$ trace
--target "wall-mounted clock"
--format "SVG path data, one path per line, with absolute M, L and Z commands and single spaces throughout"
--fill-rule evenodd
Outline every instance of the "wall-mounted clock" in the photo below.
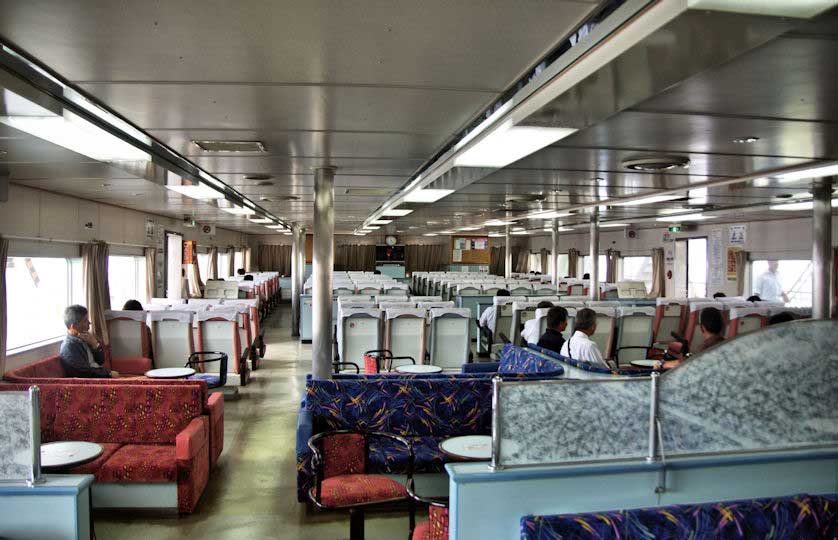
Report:
M 397 244 L 397 239 L 395 236 L 389 235 L 385 237 L 385 243 L 389 246 L 393 246 Z

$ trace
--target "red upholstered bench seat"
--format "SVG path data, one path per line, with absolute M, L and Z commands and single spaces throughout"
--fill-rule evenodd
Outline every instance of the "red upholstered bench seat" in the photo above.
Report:
M 54 355 L 8 371 L 3 377 L 7 382 L 44 382 L 44 379 L 66 379 L 77 380 L 67 376 L 61 363 L 60 356 Z M 140 376 L 153 367 L 150 358 L 110 358 L 109 349 L 105 348 L 106 358 L 104 367 L 116 371 L 121 375 L 129 375 Z
M 175 447 L 171 445 L 136 445 L 130 444 L 120 447 L 103 465 L 96 474 L 96 481 L 129 483 L 133 482 L 154 483 L 177 482 L 177 464 Z

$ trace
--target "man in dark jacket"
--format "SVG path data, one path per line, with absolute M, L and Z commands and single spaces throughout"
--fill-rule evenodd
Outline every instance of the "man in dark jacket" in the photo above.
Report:
M 544 348 L 549 349 L 559 354 L 565 341 L 562 332 L 566 329 L 568 314 L 565 308 L 556 306 L 550 309 L 547 314 L 546 332 L 540 338 L 537 345 Z
M 62 365 L 68 377 L 97 378 L 109 378 L 118 376 L 117 372 L 112 372 L 103 367 L 105 359 L 102 347 L 94 336 L 89 333 L 90 325 L 87 308 L 79 305 L 73 305 L 66 308 L 64 314 L 64 322 L 68 330 L 67 335 L 61 345 L 59 353 Z

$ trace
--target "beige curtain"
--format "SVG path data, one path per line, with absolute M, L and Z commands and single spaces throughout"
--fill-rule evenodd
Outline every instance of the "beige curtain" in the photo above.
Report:
M 568 276 L 572 278 L 577 278 L 577 273 L 579 257 L 579 251 L 574 248 L 570 248 L 568 252 Z
M 105 311 L 111 309 L 110 302 L 108 275 L 108 263 L 109 247 L 104 241 L 81 245 L 82 273 L 85 296 L 93 333 L 105 344 L 109 343 L 108 331 L 104 316 Z
M 186 265 L 187 270 L 188 290 L 190 298 L 202 298 L 202 289 L 204 285 L 201 280 L 198 263 L 194 261 L 193 263 Z
M 618 250 L 608 249 L 606 252 L 606 262 L 605 283 L 616 283 L 617 279 L 617 269 L 620 257 L 620 253 Z
M 260 271 L 267 272 L 269 271 L 278 272 L 283 276 L 291 276 L 292 246 L 288 245 L 260 245 L 258 249 L 258 266 Z
M 653 267 L 652 287 L 647 297 L 654 298 L 665 296 L 665 289 L 666 283 L 664 249 L 662 248 L 653 248 L 651 251 L 651 255 Z
M 246 272 L 253 272 L 252 261 L 252 250 L 250 247 L 246 247 L 243 252 L 244 268 Z
M 430 245 L 405 245 L 405 261 L 406 273 L 436 271 L 443 271 L 446 258 L 445 253 L 447 246 L 440 244 L 434 244 Z
M 527 247 L 517 246 L 513 246 L 511 250 L 512 252 L 512 272 L 525 273 L 529 271 L 529 250 Z
M 227 275 L 230 277 L 235 276 L 237 270 L 235 267 L 235 255 L 236 251 L 234 246 L 230 246 L 228 249 L 228 262 Z
M 211 247 L 209 250 L 209 256 L 207 273 L 206 280 L 217 279 L 218 275 L 217 269 L 218 261 L 218 251 L 217 247 Z
M 502 247 L 492 247 L 490 253 L 490 264 L 489 273 L 493 275 L 500 276 L 504 276 L 504 255 L 505 249 Z
M 749 252 L 742 250 L 736 252 L 736 263 L 737 285 L 737 295 L 741 297 L 744 293 L 745 287 L 745 273 L 749 256 Z
M 152 298 L 156 296 L 156 248 L 144 248 L 146 276 L 146 302 L 150 302 Z
M 0 378 L 5 373 L 7 330 L 7 322 L 6 281 L 6 277 L 5 279 L 9 241 L 0 236 Z
M 338 271 L 375 271 L 375 245 L 337 245 L 335 252 L 334 269 Z
M 547 275 L 549 267 L 549 260 L 551 251 L 544 248 L 540 249 L 541 259 L 541 267 L 540 272 Z

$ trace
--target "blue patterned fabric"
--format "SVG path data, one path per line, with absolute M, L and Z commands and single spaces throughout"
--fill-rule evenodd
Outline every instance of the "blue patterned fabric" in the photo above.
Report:
M 838 531 L 835 495 L 823 496 L 796 495 L 792 497 L 759 499 L 592 513 L 549 516 L 525 516 L 521 521 L 521 540 L 676 540 L 680 539 L 701 540 L 803 540 L 834 539 Z
M 563 368 L 557 363 L 548 358 L 538 355 L 532 353 L 526 349 L 508 343 L 503 346 L 499 359 L 499 365 L 498 372 L 502 374 L 533 373 L 537 373 L 542 375 L 549 374 L 555 375 L 563 373 Z
M 320 432 L 341 429 L 389 432 L 406 437 L 413 443 L 415 472 L 441 472 L 447 459 L 437 446 L 441 440 L 455 436 L 476 434 L 487 435 L 491 433 L 492 382 L 490 378 L 438 377 L 433 378 L 377 377 L 370 376 L 362 378 L 343 378 L 332 380 L 308 379 L 297 431 L 297 477 L 298 501 L 307 501 L 306 493 L 314 481 L 310 450 L 305 444 L 309 437 Z M 408 456 L 403 448 L 386 440 L 370 439 L 369 465 L 371 472 L 404 474 Z
M 648 371 L 635 369 L 614 369 L 598 366 L 585 361 L 582 361 L 563 356 L 556 352 L 531 343 L 526 346 L 534 350 L 580 369 L 591 372 L 624 376 L 648 376 Z

